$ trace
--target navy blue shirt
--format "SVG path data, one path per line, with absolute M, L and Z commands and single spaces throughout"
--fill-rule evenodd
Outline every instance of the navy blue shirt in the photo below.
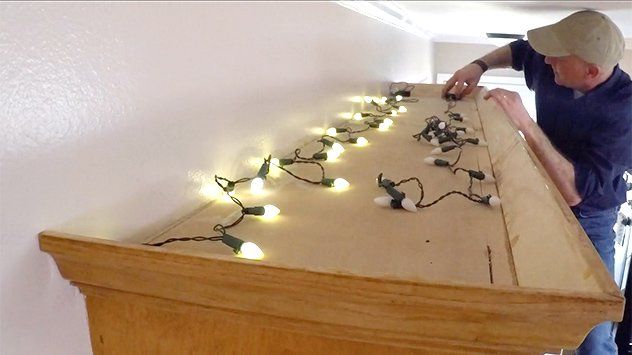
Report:
M 510 43 L 512 55 L 512 66 L 515 70 L 524 71 L 527 86 L 535 92 L 536 100 L 537 123 L 558 151 L 574 165 L 576 188 L 583 201 L 573 207 L 574 212 L 592 212 L 615 207 L 625 202 L 626 188 L 622 175 L 628 169 L 632 169 L 632 83 L 629 76 L 617 66 L 608 80 L 582 96 L 575 98 L 574 90 L 555 84 L 552 67 L 544 62 L 544 56 L 534 51 L 527 41 L 520 40 Z

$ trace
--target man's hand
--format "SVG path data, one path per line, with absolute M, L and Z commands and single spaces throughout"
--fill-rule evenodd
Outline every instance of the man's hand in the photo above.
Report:
M 487 100 L 491 98 L 502 108 L 505 113 L 511 120 L 517 128 L 525 134 L 532 128 L 535 123 L 526 110 L 518 93 L 516 92 L 510 91 L 503 89 L 498 88 L 490 90 L 483 98 Z
M 477 85 L 483 73 L 482 68 L 476 64 L 469 64 L 455 72 L 453 76 L 447 81 L 442 90 L 442 97 L 443 97 L 454 88 L 453 93 L 459 98 L 467 95 L 471 93 Z

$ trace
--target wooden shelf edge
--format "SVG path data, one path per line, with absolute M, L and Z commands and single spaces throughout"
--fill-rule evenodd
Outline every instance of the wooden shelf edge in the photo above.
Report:
M 293 328 L 299 323 L 304 330 L 328 336 L 322 329 L 324 325 L 348 329 L 344 336 L 350 339 L 372 341 L 376 332 L 383 333 L 388 344 L 423 344 L 429 338 L 445 339 L 452 342 L 476 342 L 492 346 L 502 340 L 508 346 L 550 349 L 577 346 L 591 327 L 605 320 L 620 320 L 623 308 L 623 297 L 619 294 L 575 292 L 524 288 L 511 286 L 472 286 L 383 279 L 291 269 L 218 257 L 191 255 L 152 247 L 46 231 L 39 235 L 40 249 L 52 255 L 63 277 L 75 284 L 114 290 L 190 304 L 205 308 L 215 308 L 251 314 L 266 318 L 278 317 L 292 320 Z M 524 334 L 530 334 L 526 345 Z

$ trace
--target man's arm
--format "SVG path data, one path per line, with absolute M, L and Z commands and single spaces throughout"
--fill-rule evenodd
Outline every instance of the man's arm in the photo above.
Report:
M 455 72 L 453 76 L 447 81 L 442 90 L 442 96 L 445 96 L 453 87 L 454 89 L 453 93 L 460 97 L 467 95 L 472 92 L 477 85 L 484 71 L 482 67 L 477 64 L 471 63 Z M 512 64 L 512 54 L 510 46 L 505 44 L 505 46 L 498 48 L 482 57 L 479 59 L 487 65 L 488 69 L 503 68 L 510 67 Z
M 528 144 L 534 152 L 566 201 L 569 206 L 574 206 L 580 203 L 582 199 L 577 190 L 575 180 L 575 169 L 572 163 L 565 158 L 562 154 L 558 152 L 544 133 L 533 120 L 525 109 L 518 93 L 502 89 L 494 89 L 489 91 L 485 98 L 486 99 L 492 98 L 504 111 L 513 123 L 523 134 Z

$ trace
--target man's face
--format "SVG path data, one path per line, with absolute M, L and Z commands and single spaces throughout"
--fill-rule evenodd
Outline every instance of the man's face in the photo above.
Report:
M 545 62 L 551 66 L 555 75 L 555 83 L 562 86 L 573 89 L 581 89 L 584 85 L 587 75 L 587 63 L 573 54 L 568 56 L 558 57 L 553 57 L 545 56 Z

